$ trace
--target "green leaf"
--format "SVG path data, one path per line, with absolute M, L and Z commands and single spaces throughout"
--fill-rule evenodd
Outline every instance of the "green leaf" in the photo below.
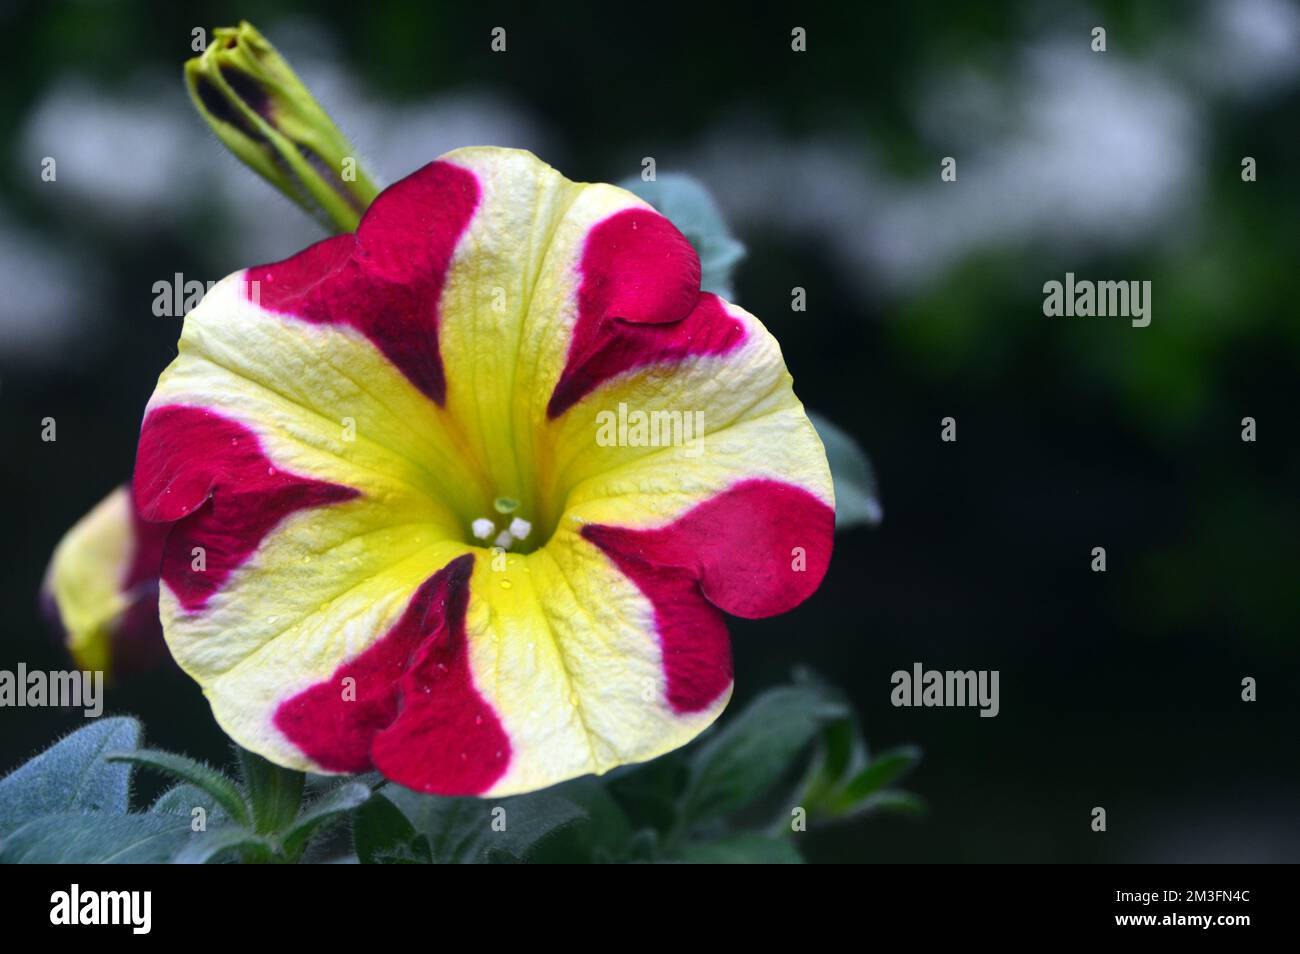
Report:
M 883 518 L 883 510 L 873 469 L 866 454 L 851 436 L 819 414 L 810 411 L 808 415 L 822 439 L 831 471 L 836 501 L 835 525 L 840 530 L 859 525 L 877 526 Z
M 255 830 L 260 833 L 279 832 L 295 818 L 301 805 L 306 776 L 301 772 L 283 768 L 242 747 L 236 747 L 243 777 L 252 811 Z
M 500 860 L 523 860 L 543 838 L 584 817 L 582 810 L 571 801 L 548 790 L 500 799 L 448 798 L 417 793 L 397 785 L 388 785 L 381 793 L 400 809 L 417 833 L 426 837 L 433 863 L 470 863 Z
M 207 792 L 187 783 L 182 783 L 170 789 L 158 797 L 149 810 L 151 814 L 170 814 L 183 815 L 192 820 L 194 807 L 204 808 L 206 823 L 211 824 L 227 820 L 228 816 L 225 810 Z
M 228 859 L 233 854 L 240 860 L 255 862 L 269 861 L 274 853 L 274 845 L 264 837 L 238 825 L 227 825 L 195 835 L 172 859 L 175 864 L 212 864 Z
M 851 718 L 835 722 L 827 726 L 822 735 L 822 770 L 828 779 L 837 782 L 856 770 L 867 761 L 866 751 L 855 719 Z
M 603 786 L 628 816 L 638 826 L 649 826 L 662 833 L 670 832 L 678 820 L 679 800 L 690 774 L 686 754 L 683 750 L 676 750 L 645 763 L 621 767 L 613 771 L 602 779 Z
M 0 863 L 85 864 L 118 863 L 164 863 L 191 838 L 189 820 L 177 815 L 149 814 L 118 814 L 106 812 L 52 814 L 29 822 L 0 840 Z
M 646 859 L 649 853 L 638 855 L 635 831 L 628 815 L 603 779 L 583 777 L 560 784 L 553 789 L 553 793 L 570 801 L 580 809 L 585 817 L 572 824 L 566 825 L 547 835 L 528 854 L 529 861 L 537 863 L 612 863 Z
M 756 834 L 739 834 L 721 839 L 689 845 L 680 850 L 674 860 L 692 864 L 803 864 L 803 858 L 788 840 Z
M 841 797 L 845 808 L 850 808 L 897 780 L 914 768 L 921 758 L 920 750 L 911 746 L 905 746 L 884 752 L 871 761 L 855 776 L 845 786 Z
M 206 792 L 220 804 L 235 822 L 246 827 L 251 827 L 251 816 L 247 805 L 240 791 L 230 779 L 221 772 L 207 765 L 184 756 L 159 750 L 142 749 L 134 752 L 119 752 L 106 757 L 111 761 L 127 762 L 152 768 L 194 785 Z
M 875 793 L 860 803 L 850 812 L 850 816 L 854 817 L 875 812 L 885 812 L 894 814 L 923 815 L 927 808 L 921 798 L 910 792 L 891 789 Z
M 797 801 L 800 806 L 825 806 L 834 798 L 849 778 L 867 764 L 868 759 L 865 745 L 856 718 L 851 717 L 831 723 L 824 728 Z
M 383 796 L 370 799 L 358 809 L 353 820 L 353 838 L 358 860 L 363 864 L 428 864 L 432 862 L 431 852 L 427 838 L 417 833 L 402 811 L 391 801 Z
M 31 821 L 50 814 L 98 811 L 121 814 L 128 810 L 130 771 L 128 766 L 109 764 L 104 759 L 105 752 L 138 746 L 141 735 L 140 724 L 132 718 L 114 717 L 99 720 L 75 732 L 25 763 L 0 781 L 0 837 Z
M 749 706 L 701 744 L 692 756 L 690 776 L 681 800 L 679 832 L 699 823 L 714 820 L 748 805 L 766 793 L 793 768 L 796 759 L 826 724 L 846 717 L 849 709 L 828 690 L 812 684 L 771 689 L 755 699 Z
M 367 786 L 358 782 L 346 782 L 306 806 L 282 835 L 281 842 L 285 854 L 291 859 L 295 859 L 301 855 L 311 837 L 323 828 L 363 805 L 371 797 L 371 791 Z
M 731 301 L 734 297 L 733 278 L 734 269 L 746 254 L 745 246 L 733 236 L 707 188 L 689 175 L 668 173 L 657 177 L 655 181 L 645 182 L 639 176 L 626 179 L 618 185 L 648 202 L 682 232 L 695 249 L 700 259 L 702 273 L 701 288 Z

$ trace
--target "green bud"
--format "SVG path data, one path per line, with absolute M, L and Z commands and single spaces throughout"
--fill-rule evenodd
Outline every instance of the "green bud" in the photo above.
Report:
M 184 64 L 185 81 L 195 107 L 233 153 L 292 200 L 339 232 L 354 231 L 362 214 L 380 191 L 361 165 L 354 148 L 278 52 L 251 24 L 242 21 L 238 27 L 217 28 L 206 51 Z

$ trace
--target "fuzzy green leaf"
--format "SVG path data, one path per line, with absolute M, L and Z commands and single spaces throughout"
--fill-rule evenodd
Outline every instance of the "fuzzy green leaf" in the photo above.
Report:
M 859 525 L 876 526 L 883 520 L 883 510 L 875 474 L 866 453 L 849 434 L 819 414 L 810 411 L 809 416 L 823 442 L 831 471 L 836 502 L 835 524 L 838 531 Z
M 468 863 L 505 860 L 523 860 L 542 839 L 583 817 L 582 809 L 569 800 L 546 790 L 525 795 L 498 799 L 464 798 L 447 798 L 417 793 L 397 785 L 388 785 L 381 794 L 400 809 L 417 833 L 426 837 L 434 863 Z
M 0 840 L 0 863 L 84 864 L 131 863 L 165 863 L 191 838 L 189 820 L 178 815 L 154 814 L 119 814 L 103 812 L 52 814 L 29 822 Z
M 248 750 L 237 747 L 238 757 L 252 812 L 255 830 L 260 833 L 280 832 L 295 818 L 301 805 L 305 781 L 304 773 L 281 767 Z
M 206 792 L 216 800 L 235 822 L 246 827 L 251 827 L 251 814 L 242 794 L 232 781 L 223 773 L 207 765 L 184 756 L 159 750 L 144 750 L 132 752 L 120 752 L 107 756 L 110 761 L 126 762 L 151 768 L 196 786 Z
M 634 839 L 636 834 L 626 811 L 614 796 L 606 779 L 587 776 L 566 782 L 552 789 L 553 793 L 570 801 L 582 811 L 584 817 L 572 824 L 568 824 L 546 835 L 528 854 L 528 861 L 538 863 L 612 863 L 646 859 L 648 853 L 638 854 Z
M 113 814 L 124 814 L 128 809 L 130 770 L 128 766 L 108 763 L 104 757 L 106 752 L 133 748 L 139 744 L 142 732 L 139 723 L 130 717 L 104 718 L 76 731 L 22 765 L 0 781 L 0 838 L 39 817 L 55 814 L 98 811 Z
M 228 860 L 267 861 L 272 857 L 274 850 L 272 843 L 262 836 L 238 825 L 227 825 L 194 836 L 172 859 L 175 864 L 210 864 Z
M 366 785 L 356 782 L 346 782 L 306 806 L 282 835 L 281 841 L 285 854 L 292 859 L 298 857 L 306 847 L 310 838 L 324 827 L 334 822 L 363 805 L 371 796 L 371 791 Z
M 357 810 L 353 820 L 353 838 L 358 860 L 363 864 L 427 864 L 433 862 L 427 838 L 419 834 L 398 807 L 386 797 L 375 797 L 370 799 Z
M 775 688 L 762 694 L 696 749 L 691 760 L 689 779 L 681 800 L 679 829 L 718 819 L 753 802 L 766 793 L 793 768 L 798 757 L 826 724 L 846 717 L 849 709 L 829 691 L 814 684 Z
M 184 815 L 192 819 L 194 808 L 202 808 L 205 813 L 205 820 L 208 825 L 226 821 L 229 815 L 212 796 L 195 786 L 185 783 L 181 783 L 165 792 L 157 798 L 148 811 L 153 814 L 169 814 Z

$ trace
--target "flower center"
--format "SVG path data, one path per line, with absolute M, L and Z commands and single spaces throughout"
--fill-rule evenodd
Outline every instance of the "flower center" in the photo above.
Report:
M 528 552 L 535 548 L 538 541 L 530 539 L 533 535 L 533 523 L 518 515 L 519 501 L 509 497 L 499 496 L 494 499 L 494 513 L 474 519 L 471 524 L 470 531 L 473 537 L 487 546 L 507 551 Z

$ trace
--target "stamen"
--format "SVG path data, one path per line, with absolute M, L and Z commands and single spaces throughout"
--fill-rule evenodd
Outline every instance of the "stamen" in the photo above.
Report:
M 492 545 L 494 549 L 507 550 L 514 544 L 525 540 L 532 531 L 532 522 L 517 516 L 510 520 L 509 525 L 498 533 L 496 520 L 484 517 L 474 520 L 470 526 L 474 537 L 482 541 L 493 540 Z M 494 508 L 499 514 L 507 515 L 519 507 L 519 501 L 508 497 L 497 497 L 494 502 Z

